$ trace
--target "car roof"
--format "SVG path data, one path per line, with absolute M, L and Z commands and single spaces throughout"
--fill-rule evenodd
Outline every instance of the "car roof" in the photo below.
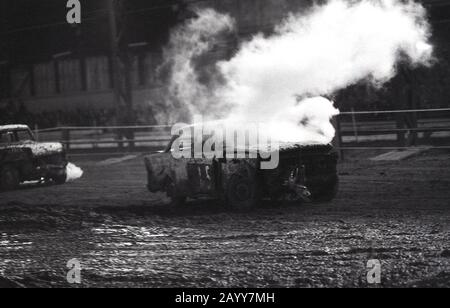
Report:
M 3 125 L 5 126 L 0 126 L 0 132 L 3 131 L 20 130 L 27 130 L 30 128 L 26 125 Z

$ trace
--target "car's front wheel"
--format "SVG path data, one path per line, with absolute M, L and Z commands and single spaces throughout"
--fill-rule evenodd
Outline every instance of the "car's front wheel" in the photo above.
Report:
M 257 178 L 256 173 L 252 168 L 248 167 L 240 167 L 239 170 L 232 174 L 229 179 L 227 184 L 226 197 L 228 205 L 232 208 L 236 210 L 247 210 L 256 207 L 258 203 L 261 199 L 260 191 Z
M 339 180 L 338 176 L 336 176 L 326 183 L 323 183 L 312 195 L 312 200 L 315 202 L 331 202 L 337 196 L 339 189 Z
M 0 189 L 6 191 L 13 190 L 18 188 L 20 184 L 20 175 L 18 170 L 13 166 L 7 165 L 2 168 L 0 172 Z
M 171 200 L 171 205 L 175 207 L 180 207 L 185 205 L 186 204 L 187 196 L 179 190 L 179 188 L 175 185 L 173 181 L 169 179 L 167 184 L 166 185 L 166 192 L 168 196 Z

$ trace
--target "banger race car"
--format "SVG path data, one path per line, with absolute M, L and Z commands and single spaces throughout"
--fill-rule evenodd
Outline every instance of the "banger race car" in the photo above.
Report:
M 180 136 L 174 135 L 164 151 L 147 155 L 144 159 L 148 177 L 148 188 L 150 192 L 164 192 L 171 198 L 173 205 L 183 205 L 187 198 L 197 199 L 203 197 L 210 197 L 222 200 L 233 209 L 247 209 L 257 206 L 262 198 L 269 198 L 274 201 L 278 200 L 299 201 L 330 201 L 336 196 L 339 181 L 337 171 L 338 154 L 330 144 L 301 145 L 293 143 L 282 144 L 279 149 L 279 165 L 274 169 L 265 170 L 259 167 L 264 160 L 260 152 L 255 158 L 237 158 L 224 146 L 224 155 L 220 158 L 175 158 L 173 153 L 179 145 L 175 142 Z M 194 149 L 194 137 L 187 148 Z
M 68 163 L 63 145 L 60 143 L 47 143 L 37 142 L 31 130 L 25 125 L 9 125 L 5 126 L 0 126 L 0 190 L 12 190 L 18 188 L 21 182 L 30 181 L 52 181 L 57 184 L 62 184 L 66 182 L 67 176 L 66 168 Z

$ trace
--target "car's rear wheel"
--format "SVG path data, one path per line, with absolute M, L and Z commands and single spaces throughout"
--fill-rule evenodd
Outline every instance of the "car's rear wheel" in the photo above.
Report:
M 233 174 L 230 177 L 227 184 L 226 194 L 227 204 L 232 208 L 236 210 L 248 210 L 257 206 L 258 203 L 261 199 L 258 182 L 256 176 L 256 172 L 249 167 L 242 167 L 237 171 Z
M 185 196 L 180 195 L 176 195 L 171 197 L 171 205 L 175 207 L 181 207 L 185 205 L 186 203 L 187 197 Z
M 0 174 L 0 187 L 1 189 L 6 191 L 13 190 L 18 188 L 20 183 L 20 175 L 18 170 L 13 166 L 5 166 L 1 169 Z
M 56 175 L 52 177 L 52 181 L 53 180 L 55 184 L 60 185 L 65 184 L 67 180 L 67 174 L 66 172 L 62 172 L 61 174 Z
M 315 191 L 312 195 L 312 200 L 315 202 L 331 202 L 337 195 L 339 188 L 339 180 L 337 176 L 335 178 L 321 187 L 321 189 L 316 192 Z
M 172 180 L 169 180 L 169 184 L 167 186 L 167 194 L 171 201 L 171 205 L 175 207 L 180 207 L 186 204 L 187 196 L 181 192 L 180 191 L 173 182 Z

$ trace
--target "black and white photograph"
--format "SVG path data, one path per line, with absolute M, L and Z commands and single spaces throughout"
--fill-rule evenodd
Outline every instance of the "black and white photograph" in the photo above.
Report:
M 207 306 L 218 304 L 279 304 L 286 301 L 288 290 L 326 288 L 450 288 L 450 0 L 0 0 L 0 288 L 140 288 L 157 290 L 152 295 L 168 303 Z

